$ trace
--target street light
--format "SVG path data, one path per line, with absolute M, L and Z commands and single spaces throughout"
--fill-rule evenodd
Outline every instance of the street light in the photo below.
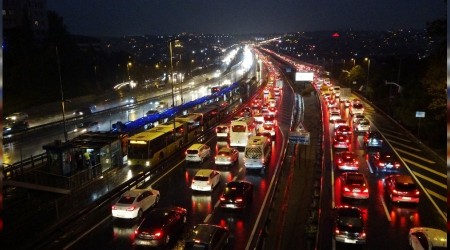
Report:
M 131 61 L 130 63 L 129 61 L 127 65 L 128 80 L 129 81 L 131 81 L 130 74 L 130 68 L 132 65 Z
M 367 75 L 366 88 L 365 90 L 367 94 L 367 89 L 369 80 L 370 70 L 370 58 L 367 58 L 366 56 L 365 61 L 369 62 L 368 63 L 368 68 Z
M 351 61 L 353 61 L 353 67 L 355 67 L 356 63 L 355 59 L 353 58 L 351 58 Z
M 174 80 L 173 63 L 173 55 L 172 42 L 176 42 L 180 40 L 170 40 L 169 42 L 170 60 L 171 71 L 172 83 L 172 93 L 173 91 Z M 183 103 L 182 86 L 182 82 L 180 82 L 180 93 L 181 103 Z M 181 60 L 181 56 L 180 54 L 180 58 Z M 172 94 L 173 96 L 173 93 Z

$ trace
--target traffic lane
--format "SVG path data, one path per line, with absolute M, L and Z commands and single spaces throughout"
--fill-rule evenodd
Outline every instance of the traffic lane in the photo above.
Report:
M 224 189 L 225 184 L 235 178 L 239 179 L 245 177 L 255 185 L 255 189 L 251 209 L 251 214 L 257 214 L 267 190 L 267 182 L 272 177 L 270 174 L 279 156 L 275 153 L 271 156 L 271 163 L 267 174 L 260 176 L 256 174 L 252 176 L 247 176 L 243 162 L 243 153 L 240 153 L 239 166 L 232 166 L 226 169 L 222 166 L 218 167 L 214 165 L 212 156 L 201 165 L 189 164 L 188 166 L 183 159 L 184 154 L 177 154 L 177 166 L 160 178 L 155 181 L 151 188 L 159 190 L 161 194 L 160 202 L 156 207 L 162 207 L 172 205 L 182 206 L 188 210 L 188 221 L 186 225 L 184 234 L 175 245 L 183 244 L 182 240 L 186 235 L 196 224 L 203 223 L 211 223 L 210 221 L 217 208 L 216 205 Z M 90 232 L 75 243 L 70 249 L 90 249 L 96 247 L 103 249 L 108 248 L 133 248 L 134 232 L 140 222 L 139 220 L 126 221 L 113 218 L 108 214 L 108 217 L 99 219 L 99 224 Z M 198 169 L 214 168 L 221 173 L 221 180 L 218 186 L 210 193 L 191 192 L 190 186 L 193 177 Z M 244 223 L 247 231 L 241 232 L 233 237 L 244 240 L 250 234 L 255 217 L 246 217 Z M 273 143 L 273 152 L 279 152 L 281 150 L 276 148 L 277 144 L 281 147 L 281 143 Z M 214 149 L 215 140 L 213 138 L 208 141 L 208 145 Z M 99 241 L 104 243 L 99 245 Z M 241 244 L 245 245 L 246 241 Z

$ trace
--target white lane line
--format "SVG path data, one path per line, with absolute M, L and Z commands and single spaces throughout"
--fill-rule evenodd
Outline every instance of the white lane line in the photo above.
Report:
M 422 165 L 418 163 L 412 161 L 408 159 L 405 158 L 403 159 L 404 161 L 416 166 L 417 167 L 421 168 L 429 172 L 433 173 L 446 179 L 447 179 L 447 175 L 443 173 L 441 173 L 428 167 Z
M 396 131 L 389 129 L 383 128 L 383 133 L 386 133 L 386 131 L 396 134 L 405 136 L 403 135 L 405 134 L 398 131 Z M 403 139 L 402 140 L 408 141 L 410 140 Z
M 208 223 L 208 222 L 210 219 L 212 215 L 213 214 L 208 214 L 204 220 L 203 223 Z
M 395 150 L 400 152 L 411 156 L 421 160 L 427 162 L 431 164 L 434 164 L 435 162 L 422 157 L 420 157 L 414 154 L 407 151 L 402 150 L 397 148 L 395 148 Z
M 411 150 L 413 150 L 417 152 L 421 152 L 422 150 L 417 148 L 406 145 L 396 141 L 390 141 L 390 143 L 395 144 L 399 146 L 401 146 L 405 148 L 407 148 Z
M 441 201 L 447 202 L 447 197 L 445 196 L 443 196 L 429 189 L 427 189 L 427 192 L 431 195 L 437 198 L 438 199 L 443 200 Z
M 381 194 L 380 197 L 385 213 L 388 221 L 390 222 L 391 220 L 391 218 L 388 210 L 383 197 Z
M 84 233 L 71 242 L 67 244 L 67 245 L 63 247 L 64 250 L 69 249 L 76 243 L 86 236 L 88 234 L 91 232 L 106 221 L 108 219 L 112 217 L 112 215 L 110 215 L 108 216 L 98 223 L 94 225 L 94 226 L 89 229 Z
M 369 168 L 370 173 L 373 174 L 373 169 L 372 171 L 371 165 L 367 159 L 366 162 Z
M 214 206 L 214 208 L 217 208 L 220 204 L 220 200 L 218 200 Z

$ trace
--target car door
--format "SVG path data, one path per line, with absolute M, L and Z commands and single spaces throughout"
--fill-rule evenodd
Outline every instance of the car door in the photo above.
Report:
M 149 207 L 149 197 L 148 192 L 144 191 L 139 197 L 139 198 L 141 201 L 141 206 L 144 211 L 148 209 Z

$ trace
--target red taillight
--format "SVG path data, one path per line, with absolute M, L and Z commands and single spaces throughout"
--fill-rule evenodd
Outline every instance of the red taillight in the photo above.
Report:
M 162 231 L 158 231 L 153 235 L 158 238 L 162 237 L 163 234 Z
M 242 198 L 238 198 L 237 197 L 236 202 L 242 202 L 244 200 Z
M 137 228 L 134 232 L 135 235 L 139 234 L 139 230 Z
M 228 160 L 231 160 L 231 157 L 227 157 Z
M 417 190 L 415 193 L 415 195 L 419 195 L 421 193 Z
M 220 198 L 221 201 L 225 201 L 225 199 L 223 196 L 221 197 Z
M 380 167 L 383 167 L 385 164 L 381 162 L 379 164 Z
M 399 163 L 395 163 L 394 167 L 395 165 L 395 168 L 399 168 L 400 166 L 400 164 Z
M 395 189 L 394 188 L 392 192 L 395 194 L 398 194 L 398 191 Z
M 132 207 L 129 207 L 125 210 L 130 211 L 136 210 L 134 209 L 137 207 L 134 206 L 130 206 Z
M 345 187 L 344 186 L 344 191 L 349 192 L 351 190 L 349 188 Z
M 117 208 L 114 204 L 112 207 L 112 210 L 117 210 Z
M 368 191 L 369 193 L 368 188 L 366 188 L 362 191 L 365 193 L 368 193 Z
M 340 233 L 339 229 L 335 229 L 335 233 L 338 234 Z
M 355 164 L 359 164 L 359 161 L 357 160 L 355 160 Z
M 185 155 L 189 154 L 187 153 L 189 152 L 185 151 Z

